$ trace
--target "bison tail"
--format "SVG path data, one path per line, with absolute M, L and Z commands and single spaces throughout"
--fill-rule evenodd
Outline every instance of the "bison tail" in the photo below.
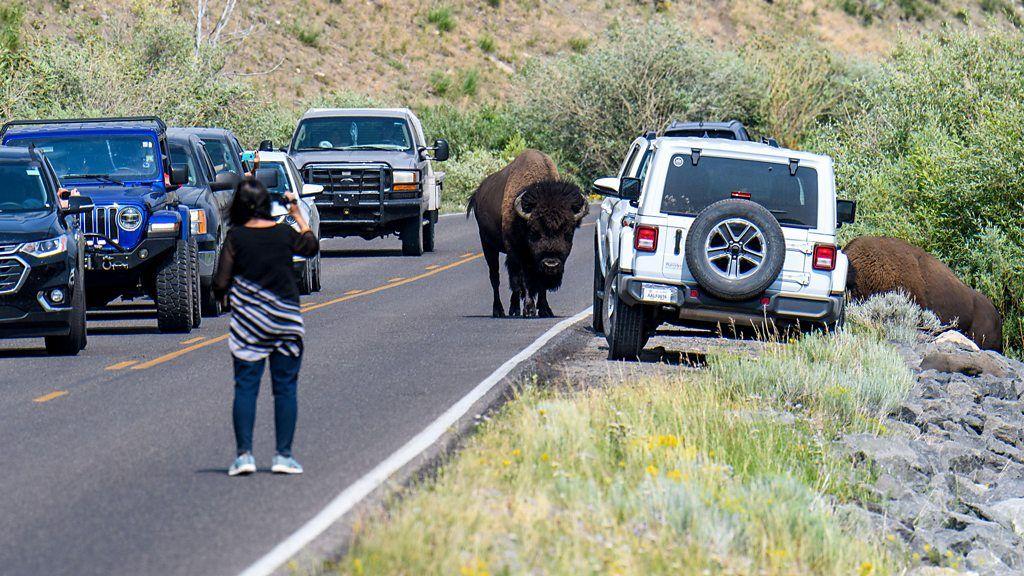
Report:
M 469 218 L 471 213 L 475 208 L 475 192 L 469 199 L 467 205 L 466 217 Z

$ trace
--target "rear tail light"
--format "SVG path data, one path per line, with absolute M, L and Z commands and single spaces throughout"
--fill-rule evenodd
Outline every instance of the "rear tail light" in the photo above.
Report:
M 818 270 L 830 271 L 835 269 L 836 264 L 837 250 L 834 245 L 825 245 L 819 244 L 814 247 L 812 265 L 813 269 Z
M 749 192 L 739 191 L 734 191 L 731 193 L 731 197 L 736 198 L 743 199 L 747 199 L 747 200 L 751 199 L 751 195 Z
M 646 252 L 655 252 L 657 248 L 658 238 L 658 228 L 649 226 L 638 226 L 635 231 L 634 238 L 634 247 L 637 251 Z

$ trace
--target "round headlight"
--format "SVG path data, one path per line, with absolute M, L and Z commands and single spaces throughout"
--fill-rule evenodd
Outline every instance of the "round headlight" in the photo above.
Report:
M 130 206 L 121 209 L 118 213 L 118 224 L 121 229 L 130 232 L 137 230 L 142 224 L 143 217 L 141 211 L 137 208 Z

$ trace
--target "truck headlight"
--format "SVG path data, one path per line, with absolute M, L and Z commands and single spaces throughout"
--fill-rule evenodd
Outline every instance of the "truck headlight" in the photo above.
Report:
M 420 172 L 416 170 L 395 170 L 393 173 L 393 182 L 392 191 L 409 191 L 413 192 L 418 190 L 420 179 Z
M 205 210 L 201 209 L 190 209 L 190 230 L 192 235 L 197 235 L 206 234 L 207 230 L 207 219 Z
M 133 232 L 139 229 L 142 224 L 143 216 L 141 211 L 137 208 L 133 206 L 129 206 L 119 209 L 117 216 L 118 226 L 123 230 L 129 232 Z
M 33 242 L 25 243 L 21 248 L 22 252 L 39 258 L 43 258 L 59 254 L 67 250 L 67 239 L 64 235 L 59 237 Z

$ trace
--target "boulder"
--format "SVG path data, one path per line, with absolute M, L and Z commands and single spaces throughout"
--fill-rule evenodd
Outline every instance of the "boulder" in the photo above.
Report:
M 951 330 L 940 334 L 933 342 L 934 345 L 939 346 L 948 345 L 965 350 L 977 352 L 981 349 L 970 339 L 958 331 Z
M 1010 374 L 1009 365 L 997 353 L 969 351 L 945 346 L 935 348 L 924 354 L 920 366 L 921 370 L 935 370 L 939 372 L 964 374 L 970 376 L 977 376 L 983 374 L 988 374 L 1002 378 Z
M 1024 536 L 1024 498 L 1012 498 L 995 503 L 989 506 L 987 510 L 990 517 L 997 522 L 1011 529 L 1019 536 Z

